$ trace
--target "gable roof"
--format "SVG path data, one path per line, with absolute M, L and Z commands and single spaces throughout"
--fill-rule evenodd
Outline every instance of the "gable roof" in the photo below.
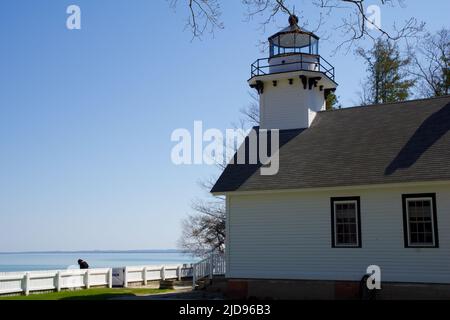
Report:
M 234 191 L 251 191 L 346 186 L 425 181 L 450 180 L 450 96 L 388 104 L 348 108 L 331 111 L 323 111 L 318 113 L 310 128 L 294 130 L 280 130 L 279 170 L 276 175 L 260 175 L 259 164 L 229 164 L 225 169 L 212 189 L 213 194 Z

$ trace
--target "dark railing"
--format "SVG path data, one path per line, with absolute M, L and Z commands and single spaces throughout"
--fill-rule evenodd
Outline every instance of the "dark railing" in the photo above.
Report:
M 335 75 L 335 68 L 327 61 L 320 56 L 311 55 L 307 54 L 295 54 L 300 57 L 298 61 L 281 63 L 279 64 L 270 64 L 269 60 L 275 58 L 264 58 L 256 60 L 251 66 L 251 78 L 258 76 L 270 74 L 287 72 L 298 71 L 319 71 L 323 73 L 327 76 L 334 81 Z M 285 70 L 281 67 L 285 67 L 288 66 L 290 67 Z M 304 59 L 304 56 L 308 58 L 309 59 Z M 280 69 L 284 71 L 276 71 Z

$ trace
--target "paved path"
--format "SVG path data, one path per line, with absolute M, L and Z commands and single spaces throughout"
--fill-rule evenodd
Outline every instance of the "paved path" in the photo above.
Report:
M 193 291 L 189 288 L 190 289 L 180 289 L 175 292 L 169 293 L 148 295 L 130 296 L 126 296 L 113 298 L 110 300 L 224 300 L 223 295 L 219 293 L 212 293 L 199 290 Z

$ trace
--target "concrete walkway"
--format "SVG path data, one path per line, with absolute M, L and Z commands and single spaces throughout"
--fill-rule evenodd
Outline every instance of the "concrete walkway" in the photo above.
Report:
M 113 298 L 110 300 L 224 300 L 223 295 L 219 293 L 214 293 L 198 290 L 194 291 L 190 288 L 183 289 L 177 289 L 176 292 L 160 294 L 147 295 L 131 296 L 126 296 Z

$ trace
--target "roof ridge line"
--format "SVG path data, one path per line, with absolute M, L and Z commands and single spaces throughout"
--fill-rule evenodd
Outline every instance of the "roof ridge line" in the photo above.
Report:
M 446 95 L 442 96 L 438 96 L 427 98 L 423 98 L 408 100 L 403 101 L 393 102 L 378 104 L 362 105 L 349 107 L 339 108 L 340 109 L 326 110 L 320 111 L 317 113 L 323 113 L 331 111 L 339 111 L 355 109 L 362 108 L 378 107 L 383 106 L 387 106 L 395 104 L 402 104 L 421 101 L 432 100 L 448 98 L 450 98 L 450 95 Z

